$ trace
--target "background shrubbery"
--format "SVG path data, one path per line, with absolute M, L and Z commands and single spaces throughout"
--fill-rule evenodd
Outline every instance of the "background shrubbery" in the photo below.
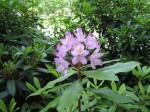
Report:
M 40 94 L 27 98 L 31 93 L 39 90 L 49 82 L 60 77 L 60 74 L 56 72 L 55 68 L 54 57 L 55 47 L 59 39 L 65 36 L 65 32 L 68 31 L 74 32 L 75 28 L 82 27 L 85 32 L 92 32 L 98 38 L 102 48 L 105 53 L 104 61 L 109 61 L 115 59 L 120 59 L 121 62 L 133 61 L 137 61 L 142 64 L 131 71 L 131 72 L 118 74 L 120 81 L 116 82 L 112 81 L 112 82 L 97 80 L 85 79 L 83 82 L 84 88 L 93 88 L 97 89 L 104 88 L 109 88 L 109 90 L 103 91 L 99 91 L 99 95 L 91 93 L 83 93 L 84 104 L 83 105 L 86 112 L 124 112 L 128 111 L 137 112 L 150 112 L 150 106 L 150 51 L 150 2 L 146 0 L 120 0 L 122 1 L 114 0 L 81 0 L 71 1 L 62 0 L 64 1 L 56 0 L 57 1 L 49 0 L 41 1 L 39 0 L 25 1 L 12 0 L 8 1 L 2 0 L 0 3 L 0 100 L 0 109 L 3 108 L 3 112 L 5 112 L 3 101 L 6 105 L 6 108 L 13 108 L 10 112 L 14 112 L 13 107 L 16 109 L 19 107 L 17 111 L 26 112 L 38 111 L 44 108 L 44 112 L 51 108 L 51 112 L 56 110 L 59 101 L 58 97 L 65 91 L 70 84 L 69 82 L 74 80 L 77 77 L 73 76 L 61 82 L 62 79 L 55 81 L 55 86 Z M 131 97 L 134 102 L 127 103 L 120 100 L 126 96 Z M 53 34 L 48 36 L 41 31 L 49 26 L 51 26 L 50 33 Z M 117 60 L 110 63 L 106 62 L 103 66 L 108 66 L 117 62 Z M 114 95 L 103 94 L 109 92 Z M 122 103 L 118 103 L 115 98 L 121 102 Z M 111 100 L 107 100 L 109 96 Z M 100 86 L 97 85 L 101 82 Z M 15 106 L 11 106 L 15 104 Z

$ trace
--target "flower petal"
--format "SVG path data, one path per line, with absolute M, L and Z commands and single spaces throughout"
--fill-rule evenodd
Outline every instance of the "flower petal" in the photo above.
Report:
M 98 59 L 94 59 L 96 60 L 94 61 L 95 65 L 99 65 L 102 66 L 103 65 L 102 60 Z
M 81 56 L 80 55 L 79 60 L 83 65 L 87 64 L 87 59 L 85 57 Z
M 105 55 L 104 54 L 104 53 L 99 53 L 95 55 L 95 58 L 100 58 Z
M 89 53 L 89 51 L 87 50 L 83 50 L 82 55 L 83 56 L 87 56 Z
M 96 69 L 95 65 L 92 61 L 91 63 L 91 67 L 94 69 Z
M 72 62 L 75 66 L 79 61 L 79 57 L 77 56 L 75 57 L 73 57 Z

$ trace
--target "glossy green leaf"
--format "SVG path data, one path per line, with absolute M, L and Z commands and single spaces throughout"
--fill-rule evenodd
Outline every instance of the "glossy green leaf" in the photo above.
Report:
M 122 59 L 114 59 L 116 60 L 104 61 L 103 64 L 105 64 L 115 62 L 117 62 L 121 60 Z
M 111 83 L 111 87 L 113 91 L 117 92 L 117 86 L 115 82 L 113 80 Z
M 9 95 L 9 92 L 7 91 L 2 91 L 4 92 L 0 92 L 0 99 L 4 98 Z
M 133 99 L 132 101 L 129 97 L 121 95 L 120 95 L 109 89 L 101 89 L 97 90 L 94 90 L 90 91 L 101 96 L 107 99 L 108 100 L 110 100 L 116 103 L 133 103 Z
M 106 80 L 115 81 L 119 81 L 118 77 L 113 73 L 110 73 L 106 71 L 102 70 L 92 70 L 88 71 L 85 71 L 81 72 L 84 73 L 82 74 L 90 78 L 92 78 L 100 80 Z
M 126 104 L 118 104 L 119 106 L 124 108 L 128 110 L 131 109 L 135 109 L 137 110 L 141 107 L 137 104 L 138 105 L 128 103 Z
M 130 92 L 126 91 L 125 94 L 126 92 L 126 96 L 130 97 L 131 99 L 135 101 L 140 102 L 139 98 L 132 92 Z
M 30 53 L 32 49 L 32 46 L 30 46 L 26 48 L 24 52 L 25 54 L 24 53 L 25 57 L 28 53 Z
M 60 96 L 59 107 L 58 105 L 58 110 L 62 110 L 61 109 L 73 106 L 76 102 L 77 104 L 77 102 L 81 95 L 82 91 L 82 86 L 80 81 L 75 81 L 73 84 L 66 88 L 62 95 Z
M 10 95 L 14 96 L 16 93 L 16 84 L 14 80 L 10 80 L 8 81 L 7 82 L 7 91 L 8 91 Z
M 119 89 L 118 92 L 118 94 L 122 94 L 126 89 L 125 84 L 122 84 Z
M 73 70 L 69 70 L 67 75 L 63 76 L 60 77 L 52 81 L 51 81 L 47 84 L 46 85 L 46 86 L 38 90 L 31 94 L 30 95 L 30 96 L 34 96 L 39 95 L 47 89 L 49 89 L 53 87 L 55 87 L 53 86 L 57 83 L 65 80 L 69 77 L 75 73 L 77 72 Z
M 59 98 L 61 97 L 58 97 L 56 98 L 52 101 L 47 104 L 46 107 L 45 107 L 39 112 L 44 112 L 48 111 L 48 109 L 55 107 L 59 102 Z
M 140 87 L 140 91 L 142 95 L 145 95 L 145 90 L 141 82 L 139 80 L 138 85 L 139 89 Z
M 33 80 L 35 85 L 39 90 L 41 87 L 40 83 L 38 79 L 39 78 L 34 77 Z
M 104 80 L 117 81 L 119 80 L 117 76 L 115 74 L 123 72 L 128 72 L 132 70 L 134 68 L 140 64 L 140 63 L 132 61 L 131 62 L 121 63 L 117 63 L 113 65 L 106 67 L 100 69 L 87 71 L 83 71 L 83 75 L 84 75 L 90 78 L 94 78 L 100 80 Z
M 14 98 L 12 98 L 10 102 L 9 112 L 10 110 L 10 112 L 14 112 L 16 104 L 16 103 Z
M 106 67 L 102 68 L 102 70 L 106 70 L 106 71 L 111 73 L 111 72 L 115 74 L 124 72 L 128 72 L 135 68 L 137 66 L 141 64 L 139 62 L 131 61 L 132 62 L 121 63 L 117 63 L 113 65 Z
M 7 110 L 6 106 L 2 100 L 0 98 L 0 110 L 3 112 L 7 112 Z
M 46 66 L 48 70 L 47 71 L 51 73 L 57 77 L 60 76 L 59 72 L 58 74 L 56 70 L 57 69 L 55 69 L 51 66 L 46 64 Z
M 34 92 L 38 90 L 34 87 L 34 86 L 27 82 L 26 83 L 27 87 Z

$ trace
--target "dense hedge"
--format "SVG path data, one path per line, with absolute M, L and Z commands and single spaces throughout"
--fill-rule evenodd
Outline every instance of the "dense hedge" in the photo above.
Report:
M 105 43 L 103 44 L 102 48 L 108 51 L 108 59 L 121 58 L 125 61 L 132 60 L 140 61 L 143 64 L 150 65 L 150 18 L 150 11 L 149 2 L 146 0 L 119 0 L 121 1 L 115 0 L 97 0 L 99 1 L 93 0 L 79 0 L 79 1 L 75 3 L 74 12 L 77 18 L 79 18 L 79 24 L 83 27 L 90 31 L 96 31 L 99 35 L 99 37 L 103 37 Z

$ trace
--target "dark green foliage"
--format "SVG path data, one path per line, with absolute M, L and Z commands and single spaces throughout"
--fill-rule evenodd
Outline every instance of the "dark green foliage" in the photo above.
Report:
M 46 64 L 51 64 L 54 58 L 53 54 L 52 53 L 54 50 L 55 40 L 45 36 L 44 35 L 40 29 L 40 27 L 43 27 L 41 23 L 39 23 L 39 19 L 36 12 L 32 9 L 35 4 L 31 2 L 28 2 L 31 4 L 26 4 L 26 5 L 22 2 L 17 0 L 14 0 L 10 1 L 0 1 L 0 86 L 0 99 L 3 99 L 6 104 L 7 105 L 12 97 L 14 97 L 16 101 L 18 106 L 21 107 L 25 102 L 29 103 L 28 102 L 33 99 L 25 100 L 31 91 L 28 89 L 25 83 L 28 81 L 28 82 L 33 83 L 32 79 L 35 76 L 39 77 L 40 80 L 45 80 L 43 81 L 42 81 L 41 85 L 45 85 L 46 82 L 53 79 L 55 77 L 51 77 L 51 76 L 50 72 L 47 72 Z M 40 69 L 44 69 L 45 67 L 45 72 Z M 37 97 L 37 101 L 39 100 Z
M 99 37 L 103 37 L 103 38 L 105 42 L 102 46 L 103 50 L 108 51 L 107 59 L 113 59 L 119 57 L 121 57 L 123 61 L 133 60 L 140 61 L 141 63 L 149 65 L 150 63 L 150 18 L 150 12 L 149 1 L 147 0 L 94 0 L 79 0 L 79 1 L 75 3 L 74 12 L 77 18 L 79 18 L 79 24 L 83 27 L 90 31 L 96 31 L 99 35 Z

